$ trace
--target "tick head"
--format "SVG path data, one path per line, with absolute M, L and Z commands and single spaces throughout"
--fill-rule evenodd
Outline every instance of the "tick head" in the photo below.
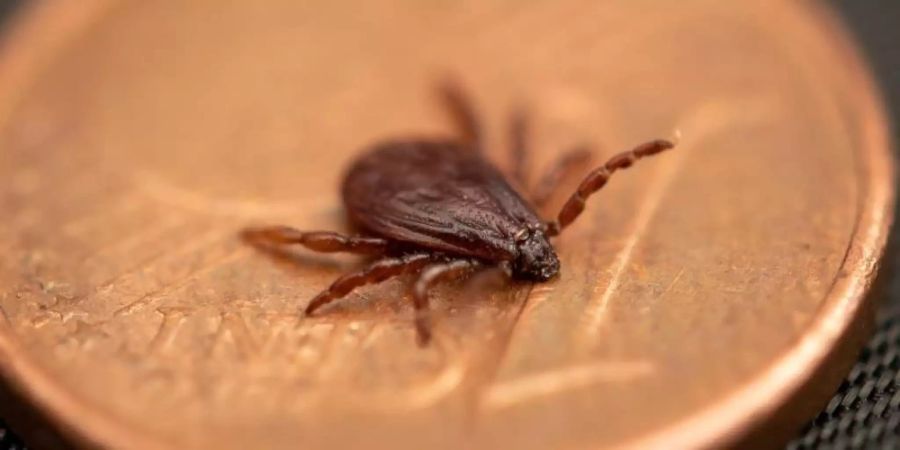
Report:
M 539 230 L 530 230 L 517 241 L 518 256 L 513 262 L 512 267 L 513 277 L 534 281 L 546 281 L 558 274 L 560 265 L 557 255 L 544 233 Z

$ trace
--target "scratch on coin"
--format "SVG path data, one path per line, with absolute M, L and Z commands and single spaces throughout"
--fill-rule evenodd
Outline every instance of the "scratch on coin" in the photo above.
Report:
M 109 220 L 110 217 L 127 214 L 135 211 L 139 211 L 140 207 L 144 206 L 134 191 L 130 191 L 114 202 L 105 202 L 101 212 L 94 214 L 88 214 L 64 224 L 60 228 L 64 234 L 74 237 L 78 237 L 91 223 L 103 220 Z
M 98 284 L 94 291 L 100 292 L 111 288 L 119 281 L 137 272 L 144 270 L 160 259 L 171 258 L 180 255 L 186 255 L 191 254 L 199 249 L 210 245 L 228 235 L 228 232 L 221 230 L 216 230 L 193 240 L 188 244 L 180 248 L 175 252 L 166 252 L 155 254 L 141 261 L 122 272 Z
M 655 371 L 655 366 L 649 361 L 637 360 L 635 361 L 604 361 L 574 366 L 542 372 L 495 384 L 488 389 L 482 400 L 482 405 L 485 409 L 494 410 L 503 409 L 527 401 L 552 395 L 564 391 L 585 387 L 596 383 L 629 381 L 650 375 Z
M 635 249 L 655 214 L 669 186 L 673 181 L 677 172 L 683 165 L 688 152 L 684 149 L 673 154 L 678 156 L 667 165 L 663 165 L 661 173 L 656 176 L 636 216 L 632 230 L 628 235 L 623 248 L 616 254 L 609 283 L 603 293 L 597 301 L 592 301 L 586 308 L 586 320 L 580 334 L 583 340 L 591 341 L 604 318 L 606 310 L 611 298 L 617 291 L 622 281 L 624 272 L 632 258 Z
M 664 298 L 672 289 L 675 286 L 682 276 L 685 270 L 683 267 L 682 267 L 677 274 L 662 293 L 659 296 L 659 298 Z
M 340 396 L 341 401 L 363 410 L 389 412 L 406 412 L 422 409 L 433 405 L 456 390 L 462 382 L 466 373 L 467 366 L 461 356 L 459 345 L 453 338 L 438 334 L 434 336 L 432 349 L 439 352 L 441 360 L 445 361 L 440 370 L 432 376 L 427 377 L 421 382 L 408 384 L 399 390 L 386 390 L 368 389 L 357 392 L 352 396 Z M 378 334 L 387 330 L 386 326 L 377 326 Z
M 129 315 L 143 308 L 170 293 L 187 285 L 198 276 L 209 273 L 218 268 L 248 255 L 248 253 L 243 247 L 239 247 L 214 262 L 208 264 L 182 277 L 166 287 L 149 292 L 138 299 L 116 310 L 112 315 L 116 316 Z
M 531 299 L 532 293 L 537 287 L 533 284 L 527 287 L 518 304 L 513 306 L 515 309 L 513 316 L 509 324 L 501 338 L 502 342 L 498 345 L 498 349 L 494 361 L 488 371 L 488 380 L 495 376 L 507 354 L 511 345 L 515 331 L 519 322 Z M 544 297 L 540 296 L 540 291 L 538 295 L 534 301 L 542 301 Z
M 510 300 L 522 299 L 517 302 L 511 302 L 510 308 L 515 308 L 508 326 L 504 327 L 498 326 L 498 334 L 497 343 L 489 346 L 486 350 L 490 355 L 483 360 L 483 368 L 470 376 L 473 380 L 471 392 L 466 396 L 467 409 L 470 413 L 470 419 L 474 419 L 483 402 L 487 391 L 491 389 L 492 381 L 496 379 L 505 359 L 510 351 L 518 325 L 526 311 L 534 308 L 532 303 L 537 304 L 542 303 L 552 289 L 549 285 L 536 285 L 532 284 Z M 498 325 L 504 323 L 498 319 Z
M 136 174 L 135 177 L 141 190 L 154 199 L 168 205 L 174 205 L 191 211 L 223 217 L 233 217 L 245 219 L 252 219 L 269 218 L 277 216 L 295 215 L 314 208 L 327 208 L 330 204 L 329 200 L 320 195 L 302 196 L 289 202 L 279 202 L 247 199 L 243 200 L 234 200 L 211 197 L 195 191 L 178 186 L 155 173 L 145 171 Z
M 517 330 L 521 329 L 519 324 L 528 320 L 535 310 L 550 297 L 551 293 L 555 290 L 555 286 L 551 284 L 538 284 L 529 286 L 528 290 L 509 327 L 504 340 L 498 349 L 496 357 L 488 373 L 487 381 L 496 376 L 496 372 L 501 366 L 506 354 L 511 346 L 516 337 Z M 487 389 L 487 382 L 482 388 Z
M 96 178 L 96 174 L 92 173 L 86 176 L 75 179 L 69 179 L 67 185 L 52 184 L 53 188 L 52 193 L 44 193 L 44 195 L 54 195 L 57 201 L 68 208 L 61 208 L 54 211 L 58 217 L 63 214 L 70 220 L 69 224 L 76 223 L 85 219 L 83 197 L 93 198 L 100 197 L 109 190 L 106 185 L 102 185 L 100 189 L 96 189 L 99 183 L 93 182 Z M 33 209 L 29 208 L 8 218 L 5 224 L 6 228 L 14 232 L 20 233 L 24 230 L 32 227 L 40 222 L 41 214 Z M 73 215 L 73 212 L 77 214 L 76 218 L 68 218 Z M 120 186 L 116 186 L 119 191 L 124 190 Z M 39 193 L 30 193 L 35 197 Z M 67 226 L 63 223 L 59 228 Z M 61 223 L 61 219 L 56 221 Z
M 387 393 L 379 395 L 373 394 L 358 393 L 356 398 L 351 397 L 354 404 L 369 410 L 397 412 L 418 410 L 432 405 L 452 392 L 459 386 L 465 373 L 465 365 L 456 361 L 446 365 L 444 369 L 433 379 L 426 383 L 411 386 L 405 391 Z
M 186 245 L 175 252 L 169 252 L 157 253 L 137 262 L 129 267 L 124 271 L 114 275 L 97 284 L 93 289 L 93 293 L 99 293 L 107 291 L 111 289 L 118 283 L 135 273 L 145 270 L 153 264 L 158 261 L 165 258 L 172 258 L 177 256 L 190 254 L 199 249 L 209 245 L 226 236 L 228 232 L 224 230 L 216 230 L 191 241 L 190 244 Z M 75 301 L 81 300 L 85 297 L 77 297 L 72 300 Z M 115 315 L 119 315 L 118 311 Z
M 555 289 L 555 285 L 551 284 L 541 284 L 533 286 L 529 294 L 525 300 L 525 310 L 522 314 L 523 317 L 543 303 L 547 300 Z
M 597 301 L 587 306 L 585 317 L 579 336 L 582 342 L 592 342 L 604 319 L 606 310 L 611 299 L 620 286 L 626 268 L 631 260 L 636 247 L 652 220 L 668 188 L 673 182 L 693 149 L 700 142 L 736 123 L 754 123 L 764 119 L 777 119 L 773 114 L 777 99 L 766 97 L 760 99 L 746 98 L 714 100 L 701 104 L 688 114 L 681 124 L 681 129 L 686 131 L 689 142 L 678 152 L 673 152 L 670 164 L 664 165 L 646 194 L 634 222 L 634 226 L 626 241 L 622 250 L 616 255 L 609 284 Z
M 186 221 L 183 217 L 167 216 L 160 224 L 146 224 L 144 230 L 129 230 L 130 234 L 125 239 L 120 239 L 115 242 L 97 249 L 85 257 L 83 264 L 93 264 L 105 254 L 112 252 L 124 252 L 135 248 L 144 243 L 152 237 L 156 237 L 182 224 Z

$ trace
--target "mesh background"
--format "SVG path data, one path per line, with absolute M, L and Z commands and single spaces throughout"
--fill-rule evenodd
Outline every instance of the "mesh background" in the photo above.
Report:
M 893 269 L 884 275 L 887 280 L 887 295 L 877 314 L 877 330 L 860 355 L 859 359 L 826 406 L 814 419 L 809 422 L 787 446 L 787 450 L 824 449 L 900 448 L 900 246 L 894 245 L 886 258 Z M 858 0 L 833 0 L 831 2 L 840 13 L 861 44 L 881 84 L 888 104 L 896 119 L 900 110 L 900 1 Z M 22 450 L 27 446 L 0 418 L 0 450 Z M 0 0 L 0 22 L 15 9 L 28 0 Z M 900 142 L 900 137 L 895 133 L 893 142 Z M 894 120 L 894 131 L 900 128 Z

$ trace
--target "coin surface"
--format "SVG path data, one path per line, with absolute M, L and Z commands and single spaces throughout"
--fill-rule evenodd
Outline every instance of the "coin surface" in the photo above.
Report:
M 816 405 L 838 380 L 821 374 L 841 368 L 865 319 L 866 293 L 877 269 L 893 210 L 893 173 L 883 116 L 868 76 L 839 27 L 813 2 L 733 3 L 699 0 L 678 2 L 508 1 L 247 2 L 191 1 L 123 2 L 40 2 L 18 20 L 0 53 L 0 243 L 0 373 L 77 442 L 117 448 L 333 448 L 490 448 L 703 447 L 733 444 L 801 403 Z M 304 229 L 346 230 L 337 186 L 346 164 L 374 141 L 390 136 L 445 135 L 453 130 L 432 94 L 435 81 L 449 73 L 469 86 L 488 125 L 489 153 L 502 166 L 508 113 L 523 101 L 533 114 L 536 168 L 574 144 L 593 141 L 601 157 L 677 130 L 683 135 L 679 149 L 619 175 L 592 200 L 584 216 L 556 242 L 563 269 L 557 281 L 535 285 L 508 283 L 485 276 L 441 287 L 433 301 L 434 342 L 424 349 L 415 344 L 411 307 L 402 280 L 362 289 L 315 317 L 301 317 L 297 310 L 358 260 L 302 252 L 280 260 L 254 250 L 237 239 L 241 227 L 278 222 Z

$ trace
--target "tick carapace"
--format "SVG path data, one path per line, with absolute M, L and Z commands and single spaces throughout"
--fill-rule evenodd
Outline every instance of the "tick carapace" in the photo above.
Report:
M 376 258 L 367 267 L 339 278 L 327 289 L 311 300 L 305 310 L 307 314 L 363 285 L 379 282 L 405 273 L 419 273 L 411 291 L 416 313 L 416 326 L 420 342 L 427 343 L 431 335 L 428 317 L 428 292 L 439 281 L 464 275 L 484 266 L 501 266 L 511 277 L 538 282 L 547 281 L 559 273 L 560 262 L 550 241 L 579 216 L 589 196 L 604 186 L 615 170 L 629 167 L 638 159 L 673 148 L 674 144 L 665 140 L 654 140 L 614 156 L 603 165 L 588 173 L 554 220 L 544 220 L 538 212 L 552 196 L 561 181 L 589 162 L 591 153 L 584 147 L 565 153 L 530 190 L 526 172 L 527 146 L 527 123 L 521 111 L 514 114 L 510 126 L 511 150 L 509 176 L 524 192 L 518 192 L 485 156 L 480 124 L 467 97 L 455 85 L 445 85 L 441 92 L 459 128 L 460 136 L 455 139 L 394 139 L 373 146 L 352 163 L 342 183 L 342 197 L 350 222 L 364 234 L 357 236 L 348 236 L 326 231 L 302 231 L 282 226 L 247 229 L 243 235 L 253 244 L 273 247 L 298 244 L 319 252 L 349 252 Z

